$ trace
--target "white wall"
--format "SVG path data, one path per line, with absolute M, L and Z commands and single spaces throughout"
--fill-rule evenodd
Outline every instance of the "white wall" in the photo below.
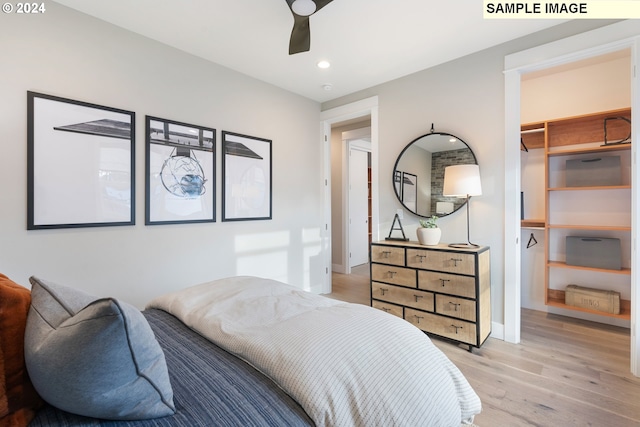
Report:
M 54 3 L 48 3 L 46 15 L 4 15 L 0 26 L 1 78 L 0 128 L 1 166 L 0 271 L 27 287 L 29 275 L 80 288 L 97 295 L 118 297 L 141 307 L 155 295 L 221 277 L 248 274 L 274 278 L 314 291 L 319 291 L 325 275 L 320 250 L 320 226 L 322 222 L 321 187 L 320 104 L 309 100 L 100 21 Z M 29 90 L 136 112 L 136 226 L 27 231 L 26 102 Z M 217 223 L 144 226 L 144 157 L 145 149 L 144 118 L 146 114 L 218 129 L 217 174 Z M 273 219 L 269 221 L 221 222 L 220 175 L 220 130 L 227 130 L 273 140 Z
M 546 69 L 542 72 L 532 73 L 523 75 L 521 86 L 521 123 L 529 123 L 622 108 L 628 108 L 631 102 L 630 69 L 630 53 L 628 49 L 619 52 L 567 65 Z
M 505 138 L 504 83 L 503 70 L 505 55 L 605 25 L 610 21 L 575 21 L 519 39 L 341 98 L 322 104 L 323 111 L 377 95 L 379 100 L 379 112 L 380 230 L 385 236 L 391 226 L 396 210 L 402 207 L 393 192 L 391 176 L 395 160 L 405 145 L 417 137 L 429 132 L 432 122 L 436 131 L 452 133 L 463 139 L 475 153 L 480 167 L 483 195 L 473 198 L 471 204 L 471 241 L 491 247 L 492 315 L 495 333 L 500 336 L 499 327 L 504 324 L 504 195 L 505 181 L 504 150 Z M 463 210 L 439 220 L 443 242 L 466 241 L 466 217 Z M 406 235 L 414 239 L 419 217 L 406 213 L 402 222 Z

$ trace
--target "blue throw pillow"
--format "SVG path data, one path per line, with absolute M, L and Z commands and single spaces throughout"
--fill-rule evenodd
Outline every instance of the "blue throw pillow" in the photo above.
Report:
M 98 299 L 81 291 L 31 277 L 32 297 L 25 333 L 25 361 L 29 375 L 38 393 L 51 405 L 72 413 L 97 418 L 116 420 L 135 420 L 155 418 L 174 414 L 173 392 L 170 383 L 164 354 L 145 318 L 139 310 L 130 305 L 111 298 Z

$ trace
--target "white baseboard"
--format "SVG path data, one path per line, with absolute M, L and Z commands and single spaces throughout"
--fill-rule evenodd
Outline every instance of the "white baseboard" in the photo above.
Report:
M 493 338 L 504 340 L 504 324 L 499 323 L 495 322 L 492 322 L 492 331 L 490 335 Z
M 346 268 L 341 264 L 332 264 L 332 272 L 340 273 L 342 274 L 346 274 Z

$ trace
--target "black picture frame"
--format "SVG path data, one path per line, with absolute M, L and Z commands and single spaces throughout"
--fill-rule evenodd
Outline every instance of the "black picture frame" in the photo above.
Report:
M 145 160 L 146 175 L 145 180 L 146 193 L 145 204 L 145 225 L 216 222 L 216 129 L 146 115 L 145 120 L 146 137 Z
M 222 168 L 222 221 L 268 220 L 272 219 L 272 140 L 260 138 L 222 130 L 222 151 L 223 155 Z
M 135 225 L 135 112 L 29 91 L 27 95 L 27 230 L 88 227 Z

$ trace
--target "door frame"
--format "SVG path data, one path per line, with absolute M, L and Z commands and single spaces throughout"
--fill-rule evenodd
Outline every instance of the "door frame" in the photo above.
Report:
M 326 110 L 321 112 L 320 118 L 322 153 L 322 166 L 323 176 L 321 181 L 323 198 L 324 219 L 321 231 L 321 250 L 324 255 L 323 264 L 325 271 L 325 278 L 321 287 L 321 293 L 330 293 L 332 288 L 331 283 L 332 258 L 331 243 L 331 232 L 332 228 L 331 217 L 331 131 L 332 125 L 349 120 L 360 118 L 370 117 L 371 135 L 372 196 L 372 240 L 379 240 L 378 167 L 378 143 L 379 139 L 378 125 L 379 121 L 378 114 L 378 97 L 374 96 L 365 99 L 341 106 Z
M 520 144 L 509 142 L 520 140 L 520 94 L 521 76 L 527 73 L 589 58 L 624 49 L 631 49 L 631 109 L 637 113 L 632 115 L 632 129 L 640 129 L 640 81 L 640 34 L 636 21 L 628 20 L 509 55 L 505 56 L 505 182 L 504 275 L 504 341 L 515 343 L 520 342 L 521 310 L 520 256 L 521 252 L 520 231 Z M 640 237 L 638 200 L 640 201 L 639 175 L 636 160 L 637 147 L 640 140 L 637 132 L 632 133 L 632 153 L 633 165 L 632 172 L 631 295 L 632 306 L 631 323 L 631 373 L 640 377 L 640 316 L 636 307 L 640 297 L 639 268 L 637 244 Z

